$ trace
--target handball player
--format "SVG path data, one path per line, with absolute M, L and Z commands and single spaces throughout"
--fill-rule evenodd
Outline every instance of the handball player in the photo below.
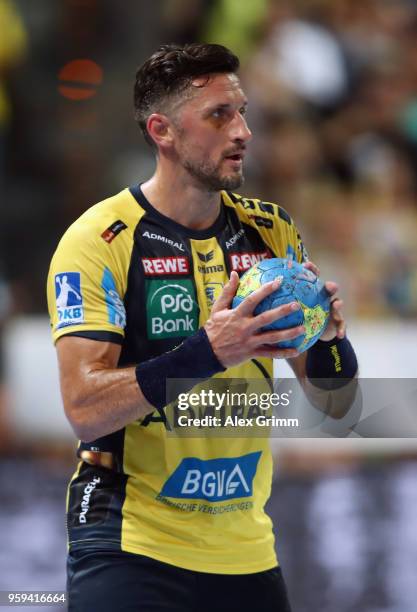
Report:
M 325 283 L 332 297 L 331 318 L 320 340 L 305 353 L 274 347 L 277 342 L 294 338 L 305 332 L 302 326 L 275 331 L 259 331 L 262 327 L 299 307 L 294 302 L 255 316 L 255 306 L 280 285 L 278 280 L 261 287 L 235 309 L 230 308 L 241 274 L 256 262 L 268 257 L 289 257 L 318 272 L 307 256 L 293 220 L 282 207 L 236 194 L 243 181 L 243 162 L 251 136 L 245 117 L 247 101 L 237 75 L 239 60 L 229 49 L 215 44 L 163 45 L 137 70 L 134 92 L 135 119 L 156 156 L 156 171 L 146 182 L 132 186 L 88 209 L 64 234 L 53 257 L 48 278 L 48 304 L 59 363 L 61 389 L 66 416 L 79 440 L 79 465 L 69 485 L 67 502 L 69 611 L 76 612 L 237 612 L 289 612 L 290 605 L 275 551 L 271 521 L 263 510 L 271 488 L 272 462 L 267 437 L 174 437 L 167 435 L 174 404 L 166 396 L 166 379 L 272 378 L 273 358 L 288 359 L 301 382 L 323 378 L 354 379 L 357 369 L 355 354 L 345 334 L 345 324 L 335 282 Z

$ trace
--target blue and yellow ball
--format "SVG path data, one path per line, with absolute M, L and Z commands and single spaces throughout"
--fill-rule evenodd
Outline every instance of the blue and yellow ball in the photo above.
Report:
M 277 258 L 273 258 L 260 261 L 245 272 L 241 278 L 232 306 L 236 307 L 247 297 L 262 285 L 282 276 L 281 286 L 261 301 L 254 310 L 254 315 L 256 315 L 284 304 L 295 301 L 300 304 L 300 309 L 263 327 L 261 331 L 280 330 L 300 325 L 305 325 L 305 333 L 293 339 L 279 342 L 276 346 L 280 348 L 296 348 L 300 353 L 311 347 L 321 336 L 327 324 L 330 311 L 330 297 L 321 280 L 311 271 L 307 269 L 302 265 L 289 259 Z

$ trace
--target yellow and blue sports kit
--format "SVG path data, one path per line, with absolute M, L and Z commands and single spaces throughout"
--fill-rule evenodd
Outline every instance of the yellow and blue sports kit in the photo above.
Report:
M 48 301 L 54 342 L 66 334 L 121 344 L 120 366 L 134 365 L 171 350 L 185 338 L 195 333 L 208 319 L 211 307 L 233 270 L 241 274 L 259 260 L 269 257 L 291 257 L 300 262 L 305 259 L 304 248 L 294 223 L 285 210 L 277 205 L 223 191 L 221 211 L 215 223 L 206 230 L 193 230 L 182 226 L 158 212 L 147 200 L 139 186 L 134 186 L 90 208 L 65 233 L 52 259 L 48 280 Z M 160 415 L 156 412 L 114 433 L 89 443 L 79 443 L 79 465 L 69 485 L 67 515 L 70 552 L 121 551 L 196 572 L 236 575 L 270 571 L 277 566 L 271 522 L 264 509 L 271 487 L 272 465 L 268 437 L 179 437 L 170 435 Z M 272 377 L 272 359 L 250 359 L 215 376 L 226 379 L 268 379 Z M 178 410 L 175 404 L 167 407 L 167 421 L 174 430 L 177 425 Z M 197 406 L 192 409 L 196 416 L 203 415 L 205 409 Z

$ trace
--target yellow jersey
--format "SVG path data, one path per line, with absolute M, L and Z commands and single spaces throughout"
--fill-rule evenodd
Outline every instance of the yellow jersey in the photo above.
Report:
M 222 191 L 221 213 L 209 229 L 195 230 L 184 227 L 158 212 L 147 200 L 139 186 L 134 186 L 90 208 L 64 234 L 52 259 L 48 280 L 48 302 L 54 341 L 69 334 L 101 341 L 117 342 L 122 346 L 119 366 L 134 365 L 171 350 L 203 325 L 209 316 L 211 307 L 233 270 L 241 274 L 257 262 L 267 257 L 290 257 L 300 262 L 305 259 L 305 251 L 296 227 L 287 212 L 278 205 Z M 271 488 L 272 464 L 268 436 L 175 436 L 179 411 L 175 403 L 168 405 L 166 423 L 157 412 L 130 424 L 121 430 L 90 443 L 79 443 L 78 454 L 81 460 L 69 486 L 67 516 L 70 549 L 116 549 L 144 555 L 183 568 L 212 573 L 237 574 L 261 572 L 277 565 L 271 520 L 263 510 Z M 272 379 L 272 360 L 262 358 L 251 360 L 218 374 L 215 379 L 241 379 Z M 205 415 L 204 406 L 193 406 L 187 412 L 199 416 Z

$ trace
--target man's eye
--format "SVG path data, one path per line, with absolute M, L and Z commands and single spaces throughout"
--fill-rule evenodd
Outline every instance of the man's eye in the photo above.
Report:
M 212 116 L 215 118 L 219 118 L 223 117 L 225 113 L 224 109 L 218 109 L 214 111 L 213 110 Z
M 245 107 L 247 106 L 243 107 L 239 110 L 240 114 L 244 116 L 245 114 L 246 116 L 247 111 L 247 107 Z

